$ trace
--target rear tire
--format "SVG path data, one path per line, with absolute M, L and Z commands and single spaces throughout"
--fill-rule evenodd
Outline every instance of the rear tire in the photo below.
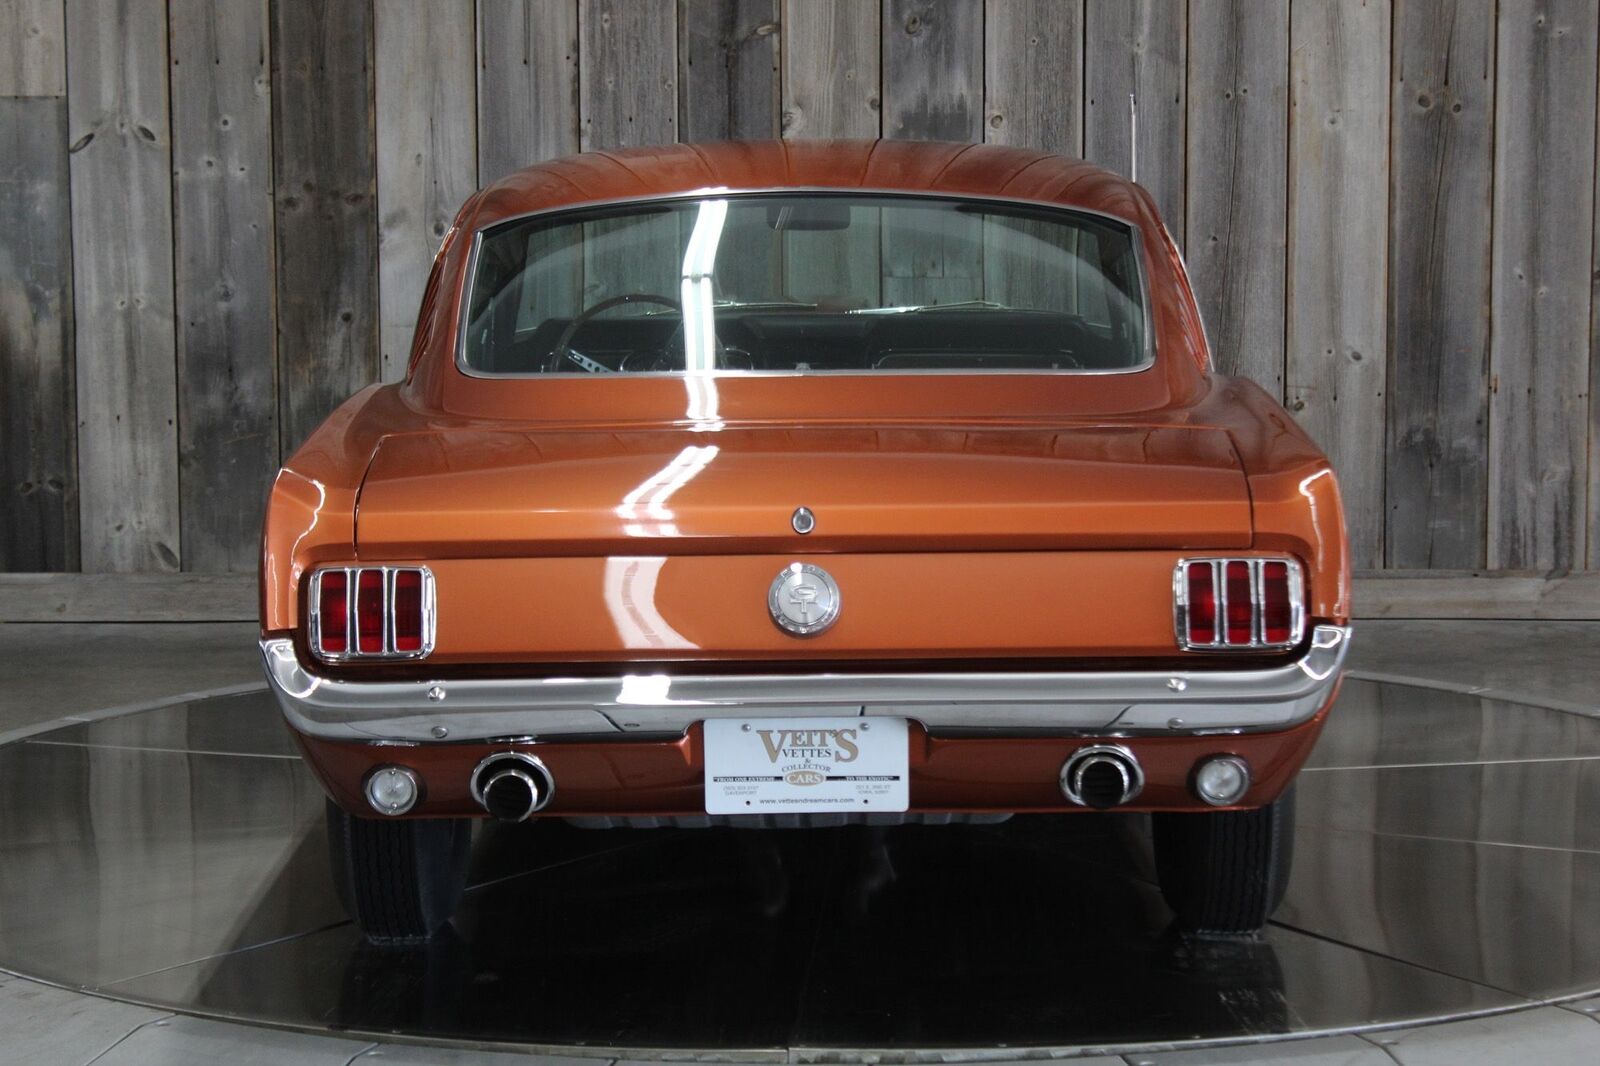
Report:
M 1151 816 L 1155 857 L 1160 888 L 1182 931 L 1202 935 L 1232 935 L 1259 932 L 1284 898 L 1291 871 L 1295 797 L 1291 787 L 1276 802 L 1255 810 L 1193 813 L 1161 812 Z
M 326 814 L 332 872 L 336 888 L 347 913 L 370 942 L 379 943 L 417 942 L 428 939 L 448 922 L 464 892 L 471 837 L 471 819 L 374 819 L 351 816 L 329 799 Z

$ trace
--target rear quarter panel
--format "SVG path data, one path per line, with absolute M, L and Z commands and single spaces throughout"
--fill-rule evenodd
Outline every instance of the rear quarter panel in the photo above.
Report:
M 1307 567 L 1309 614 L 1313 620 L 1343 624 L 1350 619 L 1350 560 L 1341 495 L 1336 474 L 1324 453 L 1277 401 L 1249 379 L 1212 375 L 1210 393 L 1193 409 L 1193 419 L 1226 429 L 1235 443 L 1249 484 L 1255 529 L 1254 545 L 1258 550 L 1287 552 L 1303 559 Z
M 372 385 L 360 391 L 337 408 L 286 462 L 270 490 L 261 548 L 260 616 L 263 632 L 292 631 L 298 623 L 296 593 L 302 573 L 318 564 L 354 558 L 356 505 L 364 473 L 378 443 L 386 433 L 418 423 L 418 415 L 402 402 L 397 386 Z

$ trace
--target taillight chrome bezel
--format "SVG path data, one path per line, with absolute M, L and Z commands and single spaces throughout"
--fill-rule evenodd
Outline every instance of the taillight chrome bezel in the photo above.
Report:
M 1173 593 L 1175 634 L 1180 650 L 1202 652 L 1241 652 L 1291 649 L 1303 643 L 1306 629 L 1306 587 L 1304 569 L 1298 560 L 1290 556 L 1270 555 L 1266 556 L 1218 556 L 1188 557 L 1178 560 L 1173 572 Z M 1231 643 L 1227 641 L 1227 611 L 1226 566 L 1231 563 L 1243 563 L 1248 565 L 1252 604 L 1249 642 Z M 1208 643 L 1191 640 L 1188 570 L 1194 564 L 1209 565 L 1211 569 L 1214 603 L 1213 639 Z M 1264 564 L 1285 564 L 1289 612 L 1289 638 L 1283 641 L 1270 641 L 1265 638 L 1265 601 Z
M 309 577 L 306 607 L 308 645 L 312 653 L 321 661 L 331 663 L 354 661 L 397 661 L 421 659 L 429 655 L 434 648 L 436 623 L 436 599 L 434 578 L 429 568 L 421 566 L 352 566 L 348 567 L 326 567 L 313 571 Z M 420 646 L 417 650 L 396 650 L 395 590 L 397 577 L 403 573 L 420 574 L 421 621 Z M 381 574 L 383 630 L 380 651 L 364 652 L 359 650 L 359 620 L 355 604 L 362 572 L 377 572 Z M 321 589 L 324 576 L 331 573 L 343 574 L 345 581 L 346 650 L 329 652 L 323 645 L 321 610 Z

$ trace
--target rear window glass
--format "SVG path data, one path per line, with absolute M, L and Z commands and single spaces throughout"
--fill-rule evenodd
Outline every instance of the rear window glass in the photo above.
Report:
M 462 362 L 469 372 L 488 375 L 728 372 L 1115 372 L 1139 369 L 1151 361 L 1145 297 L 1133 230 L 1111 220 L 1067 211 L 931 198 L 810 194 L 718 197 L 643 203 L 526 219 L 483 233 L 476 251 L 462 344 Z

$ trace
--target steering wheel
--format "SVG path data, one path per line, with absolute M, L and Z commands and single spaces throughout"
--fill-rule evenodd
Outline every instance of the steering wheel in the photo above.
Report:
M 581 327 L 600 314 L 614 307 L 632 303 L 648 303 L 657 304 L 682 313 L 680 302 L 671 298 L 650 293 L 639 292 L 623 294 L 604 299 L 582 310 L 573 318 L 562 332 L 553 348 L 545 368 L 546 373 L 560 373 L 568 361 L 591 373 L 613 373 L 611 368 L 571 348 L 571 341 Z

